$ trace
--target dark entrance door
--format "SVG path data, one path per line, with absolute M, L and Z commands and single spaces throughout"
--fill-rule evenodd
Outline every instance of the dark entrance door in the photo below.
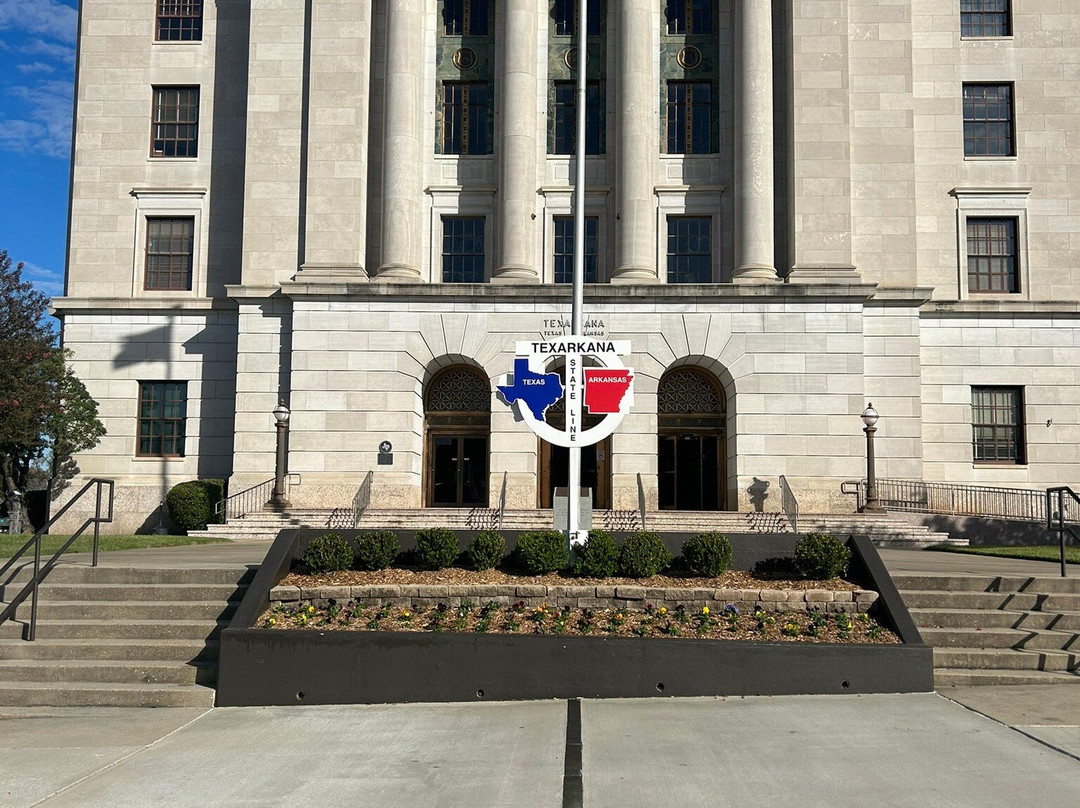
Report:
M 593 509 L 604 510 L 611 508 L 610 437 L 593 446 L 581 447 L 581 486 L 592 489 Z M 540 508 L 552 508 L 554 489 L 568 486 L 569 449 L 541 441 L 541 487 Z
M 720 509 L 719 485 L 720 475 L 720 441 L 718 435 L 685 434 L 659 435 L 659 507 L 663 510 L 704 510 L 711 511 Z
M 432 505 L 446 507 L 465 507 L 486 506 L 488 501 L 487 493 L 488 477 L 487 463 L 488 459 L 488 440 L 487 436 L 445 435 L 430 435 L 430 452 L 432 466 L 430 472 Z
M 723 393 L 715 377 L 700 368 L 682 366 L 663 375 L 658 388 L 658 506 L 663 510 L 715 511 L 725 508 L 724 490 L 726 479 L 726 411 Z

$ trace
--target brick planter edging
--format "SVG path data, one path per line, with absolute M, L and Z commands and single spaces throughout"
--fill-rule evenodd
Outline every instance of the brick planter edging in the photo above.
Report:
M 830 613 L 867 611 L 878 598 L 878 593 L 870 590 L 835 590 L 815 589 L 799 590 L 687 588 L 673 587 L 541 585 L 473 585 L 382 585 L 305 587 L 277 586 L 270 590 L 270 606 L 281 604 L 313 605 L 317 608 L 327 608 L 332 600 L 338 603 L 352 601 L 365 606 L 390 606 L 421 610 L 443 603 L 454 609 L 466 600 L 480 606 L 491 601 L 503 607 L 520 601 L 530 608 L 546 604 L 550 607 L 642 609 L 648 603 L 672 610 L 680 606 L 696 611 L 705 606 L 718 610 L 730 603 L 745 611 L 759 608 L 766 612 L 805 611 L 816 609 Z

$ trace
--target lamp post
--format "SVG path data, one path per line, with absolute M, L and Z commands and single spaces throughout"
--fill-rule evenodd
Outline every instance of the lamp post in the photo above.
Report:
M 272 508 L 281 510 L 288 507 L 290 503 L 285 499 L 286 449 L 286 437 L 290 412 L 284 401 L 280 400 L 278 405 L 272 412 L 276 422 L 276 452 L 275 481 L 273 493 L 270 502 Z
M 879 417 L 878 412 L 873 408 L 872 403 L 868 403 L 866 410 L 861 415 L 862 420 L 865 425 L 864 430 L 866 434 L 867 447 L 866 451 L 867 465 L 867 483 L 866 502 L 862 511 L 878 512 L 883 510 L 878 503 L 877 487 L 875 469 L 874 435 L 876 431 L 876 423 Z

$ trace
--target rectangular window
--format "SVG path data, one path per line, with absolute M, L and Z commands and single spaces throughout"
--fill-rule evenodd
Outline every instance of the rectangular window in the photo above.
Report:
M 192 281 L 194 225 L 194 217 L 178 218 L 147 218 L 146 268 L 144 288 L 148 290 L 191 290 Z
M 667 154 L 705 154 L 714 152 L 712 140 L 712 86 L 710 82 L 668 81 L 667 117 Z
M 960 0 L 961 24 L 961 37 L 1006 37 L 1012 35 L 1010 16 L 1009 0 Z
M 972 293 L 1015 293 L 1019 291 L 1018 277 L 1017 222 L 1015 218 L 988 217 L 984 218 L 967 217 L 967 256 L 968 290 Z
M 1014 156 L 1012 84 L 963 84 L 964 156 Z
M 202 0 L 157 0 L 156 25 L 156 41 L 200 41 L 202 37 Z
M 444 0 L 443 9 L 443 33 L 447 36 L 488 36 L 489 5 L 488 0 Z
M 155 381 L 151 382 L 140 382 L 139 395 L 138 438 L 137 456 L 185 457 L 185 429 L 187 394 L 187 382 L 175 382 Z
M 1023 401 L 1023 389 L 1019 387 L 972 387 L 973 458 L 975 462 L 1009 463 L 1020 464 L 1025 463 Z
M 560 36 L 575 36 L 577 20 L 580 13 L 578 0 L 554 0 L 554 7 L 555 35 Z M 587 12 L 587 36 L 599 36 L 601 32 L 602 6 L 603 0 L 591 0 L 588 5 Z
M 667 0 L 666 7 L 666 34 L 671 35 L 706 35 L 712 33 L 712 6 L 713 0 Z
M 491 154 L 491 145 L 488 131 L 490 91 L 487 83 L 443 82 L 443 115 L 442 154 Z
M 196 157 L 198 149 L 199 87 L 154 87 L 153 93 L 152 136 L 152 157 Z
M 667 253 L 668 283 L 712 283 L 711 230 L 711 217 L 668 216 L 668 242 Z
M 576 81 L 555 81 L 554 86 L 554 99 L 553 132 L 551 150 L 551 154 L 574 154 L 576 150 Z M 586 153 L 591 155 L 602 154 L 604 149 L 602 118 L 601 87 L 599 82 L 587 82 L 586 91 Z
M 575 237 L 574 226 L 574 218 L 570 216 L 555 216 L 554 221 L 554 258 L 555 284 L 573 283 L 574 249 Z M 584 283 L 598 283 L 598 218 L 586 216 L 585 221 L 584 260 Z
M 442 221 L 443 226 L 442 273 L 442 283 L 485 283 L 485 217 L 469 217 L 443 216 Z

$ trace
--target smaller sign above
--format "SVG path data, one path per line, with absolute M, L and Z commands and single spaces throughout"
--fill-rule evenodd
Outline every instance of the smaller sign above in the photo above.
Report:
M 383 440 L 379 445 L 379 452 L 377 458 L 377 465 L 384 466 L 393 465 L 392 445 L 390 441 Z

